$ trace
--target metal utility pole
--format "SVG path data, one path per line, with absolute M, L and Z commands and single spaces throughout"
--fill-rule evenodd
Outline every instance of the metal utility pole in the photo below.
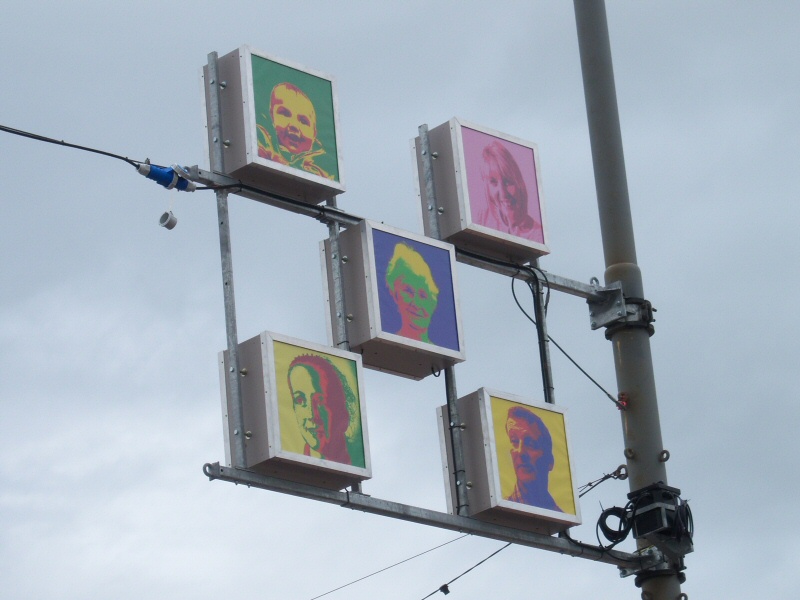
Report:
M 649 337 L 652 333 L 650 305 L 644 299 L 641 273 L 637 264 L 607 23 L 604 0 L 574 0 L 578 38 L 606 270 L 605 283 L 621 282 L 625 305 L 633 308 L 607 328 L 606 336 L 612 343 L 619 392 L 626 394 L 627 407 L 621 413 L 630 489 L 636 491 L 658 482 L 668 484 L 665 463 L 670 455 L 663 449 Z M 677 600 L 684 597 L 681 593 L 679 573 L 675 565 L 666 565 L 662 568 L 641 572 L 636 583 L 642 587 L 642 598 L 649 600 Z M 644 540 L 638 540 L 640 548 L 650 544 Z

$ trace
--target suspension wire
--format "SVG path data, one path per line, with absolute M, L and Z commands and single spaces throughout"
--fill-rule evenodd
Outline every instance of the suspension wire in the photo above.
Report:
M 355 580 L 312 598 L 309 600 L 316 600 L 325 596 L 378 574 L 423 555 L 442 547 L 467 537 L 470 534 L 465 534 L 458 537 L 403 560 L 374 572 Z
M 612 479 L 624 480 L 628 478 L 627 467 L 624 465 L 620 465 L 616 470 L 609 474 L 605 474 L 601 477 L 588 483 L 579 486 L 579 497 L 581 497 L 608 479 Z
M 140 165 L 147 163 L 149 161 L 140 161 L 110 152 L 86 146 L 76 144 L 18 129 L 3 125 L 0 125 L 0 131 L 16 135 L 30 139 L 85 151 L 121 160 L 138 169 Z M 199 190 L 216 190 L 247 187 L 239 183 L 226 185 L 216 186 L 199 186 L 194 189 Z M 166 168 L 164 165 L 152 165 L 161 168 Z
M 449 585 L 465 575 L 497 554 L 511 545 L 510 541 L 503 546 L 465 571 L 453 579 L 438 588 L 423 598 L 421 600 L 426 600 L 435 594 L 441 591 L 444 595 L 449 594 Z
M 552 342 L 570 362 L 593 383 L 621 410 L 625 408 L 624 404 L 623 404 L 612 395 L 573 359 L 548 333 L 548 341 Z M 517 305 L 521 312 L 536 326 L 536 322 L 522 306 L 517 297 L 515 290 L 515 278 L 511 278 L 511 284 L 512 294 Z
M 136 161 L 124 156 L 101 150 L 85 146 L 70 143 L 63 140 L 59 140 L 10 127 L 4 125 L 0 125 L 0 130 L 5 132 L 35 140 L 77 149 L 102 155 L 111 157 L 125 162 L 136 168 L 144 161 Z

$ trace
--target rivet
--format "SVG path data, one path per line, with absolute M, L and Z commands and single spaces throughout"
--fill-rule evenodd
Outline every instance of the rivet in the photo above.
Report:
M 346 317 L 346 319 L 348 322 L 352 322 L 354 317 L 353 316 L 352 314 L 348 314 Z
M 238 435 L 239 433 L 238 429 L 235 429 L 234 431 L 234 435 Z
M 234 367 L 231 366 L 229 369 L 229 373 L 230 371 L 231 373 L 234 372 Z
M 232 142 L 228 139 L 227 139 L 223 141 L 223 145 L 227 148 L 228 147 L 230 147 L 231 143 Z
M 240 371 L 239 371 L 242 376 L 246 376 L 248 372 L 247 368 L 241 368 Z
M 349 259 L 348 256 L 344 255 L 341 260 L 342 260 L 343 263 L 347 263 Z
M 440 214 L 440 215 L 444 213 L 444 209 L 443 207 L 439 207 L 437 210 L 438 214 Z
M 248 430 L 248 431 L 245 432 L 245 438 L 249 440 L 252 436 L 252 432 Z
M 434 159 L 438 158 L 439 155 L 438 152 L 433 152 L 432 154 L 432 158 Z
M 227 82 L 225 81 L 221 81 L 219 85 L 220 85 L 220 88 L 225 89 L 227 86 Z

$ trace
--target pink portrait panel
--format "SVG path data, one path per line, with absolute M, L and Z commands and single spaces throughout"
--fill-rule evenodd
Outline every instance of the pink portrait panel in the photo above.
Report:
M 461 128 L 471 222 L 508 234 L 544 244 L 542 220 L 534 153 L 532 148 L 462 126 Z M 495 194 L 493 203 L 489 194 Z M 522 182 L 514 181 L 521 176 Z

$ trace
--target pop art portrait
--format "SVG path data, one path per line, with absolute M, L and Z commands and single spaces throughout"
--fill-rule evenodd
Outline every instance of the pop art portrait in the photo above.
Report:
M 576 511 L 571 469 L 566 439 L 566 432 L 563 414 L 491 396 L 492 418 L 501 491 L 503 499 L 552 511 L 575 515 Z
M 450 255 L 447 250 L 373 228 L 373 236 L 378 294 L 380 309 L 381 328 L 384 332 L 398 335 L 413 340 L 460 352 Z
M 471 222 L 502 233 L 544 244 L 543 220 L 540 202 L 534 149 L 466 127 L 461 127 Z
M 365 467 L 365 453 L 359 393 L 359 386 L 356 361 L 274 340 L 275 374 L 280 430 L 281 447 L 285 451 L 358 467 Z
M 252 70 L 256 125 L 258 132 L 258 153 L 260 157 L 334 181 L 339 182 L 337 140 L 332 86 L 330 81 L 253 54 L 252 59 Z

